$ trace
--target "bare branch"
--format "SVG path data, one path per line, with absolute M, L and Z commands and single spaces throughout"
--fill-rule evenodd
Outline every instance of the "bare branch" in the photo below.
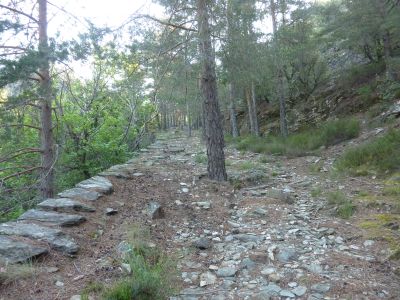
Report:
M 38 148 L 25 148 L 14 151 L 15 154 L 13 154 L 8 156 L 0 159 L 0 163 L 8 161 L 19 156 L 24 155 L 31 153 L 42 153 L 42 150 Z
M 9 10 L 13 12 L 24 16 L 28 18 L 37 23 L 38 23 L 38 20 L 32 16 L 16 9 L 12 8 L 11 7 L 0 4 L 0 8 L 3 8 Z
M 197 32 L 197 30 L 192 28 L 189 28 L 179 24 L 174 24 L 167 21 L 165 21 L 161 20 L 149 15 L 141 15 L 141 17 L 149 19 L 159 23 L 163 25 L 171 27 L 188 31 Z
M 41 127 L 31 125 L 27 124 L 7 124 L 5 125 L 0 125 L 0 129 L 2 126 L 3 128 L 6 127 L 22 127 L 20 126 L 25 127 L 35 129 L 40 131 L 41 129 Z
M 38 166 L 36 167 L 34 167 L 12 174 L 0 179 L 0 182 L 3 182 L 9 179 L 20 176 L 21 175 L 27 174 L 39 169 L 42 169 L 42 167 Z

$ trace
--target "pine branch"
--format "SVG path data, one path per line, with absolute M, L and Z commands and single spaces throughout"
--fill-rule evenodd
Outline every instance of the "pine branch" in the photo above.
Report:
M 15 8 L 11 8 L 11 7 L 0 4 L 0 8 L 3 8 L 9 10 L 13 12 L 24 16 L 28 18 L 37 23 L 38 23 L 38 20 L 32 16 L 16 9 Z

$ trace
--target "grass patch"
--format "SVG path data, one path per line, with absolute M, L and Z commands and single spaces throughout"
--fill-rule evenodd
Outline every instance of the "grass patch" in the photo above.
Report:
M 311 196 L 314 198 L 318 197 L 322 195 L 322 188 L 320 187 L 316 187 L 312 189 L 311 192 Z
M 336 164 L 337 169 L 340 171 L 348 171 L 355 175 L 365 175 L 377 173 L 383 174 L 384 173 L 392 173 L 400 169 L 400 130 L 391 130 L 385 135 L 370 142 L 351 149 L 347 150 Z
M 195 155 L 194 159 L 196 163 L 202 164 L 206 164 L 208 160 L 207 155 L 203 153 L 199 153 Z
M 249 170 L 257 168 L 257 165 L 250 161 L 246 161 L 242 162 L 241 161 L 238 165 L 237 163 L 237 168 L 240 170 Z
M 103 293 L 103 299 L 108 300 L 130 300 L 134 299 L 141 300 L 159 300 L 166 299 L 174 293 L 174 283 L 176 276 L 176 271 L 175 262 L 166 256 L 163 252 L 150 242 L 150 232 L 146 229 L 142 227 L 135 227 L 128 232 L 128 240 L 132 247 L 132 251 L 127 253 L 125 257 L 124 262 L 130 265 L 132 272 L 130 276 L 115 283 Z
M 336 215 L 344 219 L 348 219 L 349 218 L 354 214 L 356 206 L 353 204 L 352 200 L 347 198 L 342 191 L 337 191 L 328 193 L 327 197 L 328 201 L 328 204 L 336 207 Z
M 297 133 L 291 135 L 285 139 L 281 137 L 273 136 L 269 136 L 265 138 L 250 136 L 242 137 L 232 140 L 238 150 L 243 151 L 249 151 L 257 153 L 263 153 L 279 155 L 298 156 L 307 155 L 323 146 L 327 147 L 358 136 L 360 129 L 360 125 L 358 120 L 353 118 L 347 118 L 349 119 L 344 119 L 326 122 L 316 129 L 310 129 Z
M 0 265 L 0 286 L 9 284 L 19 279 L 28 278 L 34 276 L 35 272 L 35 270 L 32 266 L 32 265 L 28 263 L 29 264 L 19 264 L 3 266 L 2 268 Z

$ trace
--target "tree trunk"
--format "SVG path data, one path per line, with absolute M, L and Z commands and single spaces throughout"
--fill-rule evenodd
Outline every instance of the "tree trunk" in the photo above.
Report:
M 254 127 L 253 112 L 252 105 L 251 92 L 249 88 L 247 86 L 245 89 L 245 96 L 248 109 L 248 113 L 250 132 L 252 134 L 254 134 Z
M 252 108 L 252 112 L 253 118 L 252 116 L 253 122 L 253 126 L 254 130 L 253 134 L 257 136 L 260 136 L 258 123 L 257 116 L 257 109 L 256 100 L 255 87 L 254 82 L 252 82 L 251 87 Z
M 217 89 L 215 67 L 215 60 L 211 42 L 211 34 L 209 24 L 209 17 L 208 13 L 207 0 L 197 0 L 198 33 L 199 43 L 200 60 L 202 64 L 201 89 L 203 97 L 203 107 L 205 135 L 205 139 L 207 151 L 208 162 L 207 169 L 209 178 L 220 181 L 227 180 L 227 176 L 225 167 L 224 144 L 224 139 L 221 121 L 221 115 L 217 95 Z
M 54 154 L 54 147 L 52 127 L 52 96 L 50 75 L 49 66 L 49 52 L 47 30 L 47 0 L 39 0 L 39 53 L 42 59 L 42 63 L 39 71 L 41 75 L 40 89 L 41 97 L 41 138 L 41 148 L 42 152 L 41 163 L 40 186 L 40 190 L 42 198 L 50 198 L 54 196 L 54 165 L 55 161 Z
M 231 132 L 233 137 L 237 137 L 239 136 L 239 132 L 237 122 L 236 112 L 235 103 L 235 93 L 234 86 L 231 82 L 229 85 L 229 108 L 230 114 Z
M 284 92 L 284 88 L 283 75 L 282 64 L 280 60 L 280 54 L 276 52 L 276 58 L 278 81 L 278 92 L 280 108 L 280 127 L 281 135 L 286 138 L 288 135 L 287 123 L 286 110 L 286 102 Z M 277 34 L 277 27 L 276 12 L 274 0 L 270 0 L 270 4 L 271 14 L 273 26 L 273 31 L 275 42 L 277 46 L 277 51 L 279 51 L 279 40 Z

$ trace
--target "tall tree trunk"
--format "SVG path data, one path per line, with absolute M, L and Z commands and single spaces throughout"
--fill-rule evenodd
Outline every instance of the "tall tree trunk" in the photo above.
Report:
M 258 123 L 257 114 L 257 106 L 256 101 L 255 86 L 253 81 L 251 85 L 251 89 L 252 107 L 252 112 L 253 118 L 252 116 L 253 122 L 253 126 L 254 130 L 253 134 L 257 136 L 259 136 L 260 135 Z
M 199 41 L 199 52 L 202 65 L 201 89 L 203 96 L 203 107 L 205 134 L 205 139 L 207 151 L 208 162 L 207 169 L 209 178 L 220 181 L 228 180 L 225 167 L 224 144 L 224 139 L 221 121 L 221 115 L 218 101 L 215 66 L 215 60 L 211 40 L 211 34 L 209 25 L 208 0 L 197 0 L 198 33 Z
M 237 137 L 239 136 L 239 132 L 237 122 L 236 110 L 235 103 L 235 88 L 232 82 L 229 85 L 229 108 L 230 114 L 231 132 L 233 137 Z
M 249 124 L 250 128 L 250 133 L 253 134 L 254 134 L 255 130 L 254 127 L 254 123 L 253 116 L 254 118 L 253 112 L 251 95 L 251 91 L 247 86 L 245 89 L 245 95 L 248 111 Z
M 42 98 L 40 103 L 41 109 L 41 148 L 42 152 L 41 161 L 40 188 L 41 196 L 44 198 L 50 198 L 54 196 L 54 165 L 55 161 L 54 154 L 54 147 L 52 127 L 52 96 L 49 61 L 49 52 L 47 30 L 47 0 L 38 0 L 39 8 L 39 53 L 42 59 L 42 63 L 39 71 L 41 76 L 40 91 Z
M 282 137 L 287 137 L 288 135 L 287 123 L 286 108 L 286 101 L 284 93 L 284 82 L 283 75 L 282 64 L 279 53 L 275 53 L 277 60 L 276 58 L 278 81 L 278 92 L 280 111 L 280 129 Z M 274 0 L 270 0 L 270 4 L 271 14 L 273 26 L 273 32 L 276 45 L 277 51 L 280 51 L 279 46 L 279 39 L 277 35 L 277 28 L 276 11 L 275 4 Z

